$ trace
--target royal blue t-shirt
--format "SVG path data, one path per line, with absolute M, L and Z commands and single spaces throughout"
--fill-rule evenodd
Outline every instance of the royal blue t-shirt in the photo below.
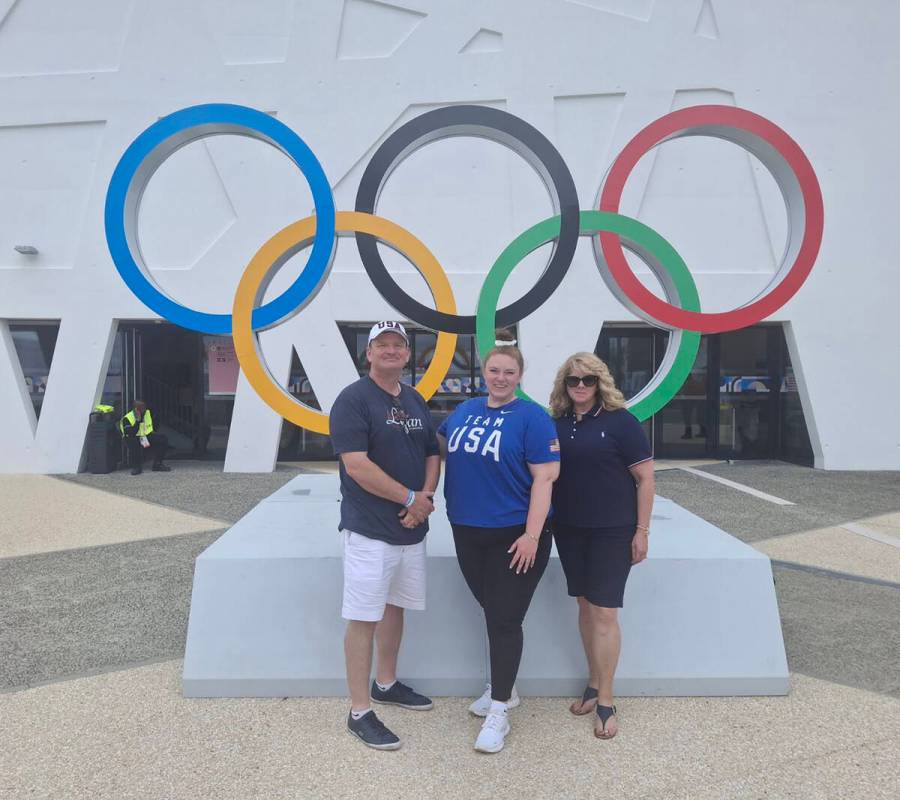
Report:
M 486 396 L 464 401 L 441 425 L 437 433 L 447 439 L 447 456 L 444 486 L 448 517 L 451 523 L 476 527 L 504 527 L 525 524 L 527 517 L 533 479 L 527 465 L 559 461 L 559 446 L 553 421 L 542 407 L 528 400 L 516 399 L 498 408 L 488 408 Z
M 560 475 L 553 488 L 553 505 L 556 519 L 562 524 L 585 528 L 634 526 L 637 521 L 637 498 L 636 485 L 629 468 L 652 458 L 651 447 L 639 421 L 626 409 L 604 410 L 597 406 L 577 421 L 572 413 L 554 420 L 561 447 L 561 462 Z

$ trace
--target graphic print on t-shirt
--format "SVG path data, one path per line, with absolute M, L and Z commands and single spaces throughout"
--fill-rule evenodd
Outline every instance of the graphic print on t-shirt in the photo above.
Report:
M 422 418 L 416 417 L 411 417 L 405 409 L 398 405 L 392 405 L 388 413 L 386 420 L 386 425 L 392 425 L 401 426 L 407 435 L 414 430 L 423 430 L 424 427 Z

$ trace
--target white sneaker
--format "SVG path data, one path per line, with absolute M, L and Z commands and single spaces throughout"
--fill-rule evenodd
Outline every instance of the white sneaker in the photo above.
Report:
M 495 711 L 488 714 L 474 745 L 475 750 L 486 753 L 496 753 L 504 748 L 504 740 L 510 729 L 506 711 Z
M 469 712 L 475 716 L 486 717 L 490 711 L 492 701 L 491 696 L 491 685 L 487 683 L 487 687 L 483 695 L 474 701 L 469 707 Z M 510 698 L 506 705 L 508 710 L 520 706 L 520 699 L 514 686 Z

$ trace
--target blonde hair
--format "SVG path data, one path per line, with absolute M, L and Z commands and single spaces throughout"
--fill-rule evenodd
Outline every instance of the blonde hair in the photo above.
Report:
M 495 346 L 488 351 L 482 363 L 484 368 L 492 357 L 499 354 L 511 357 L 517 362 L 520 370 L 520 374 L 524 372 L 524 359 L 520 350 L 517 346 L 516 340 L 511 331 L 504 329 L 496 329 L 495 334 Z
M 564 416 L 572 410 L 573 404 L 565 385 L 565 378 L 570 375 L 573 368 L 578 367 L 584 374 L 595 375 L 598 379 L 597 389 L 603 408 L 607 410 L 613 410 L 626 407 L 623 394 L 616 388 L 614 380 L 606 364 L 593 353 L 579 352 L 570 356 L 559 369 L 555 378 L 550 397 L 550 414 L 556 418 Z

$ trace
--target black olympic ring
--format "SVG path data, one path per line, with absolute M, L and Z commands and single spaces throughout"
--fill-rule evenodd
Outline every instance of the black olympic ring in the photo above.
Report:
M 374 215 L 380 193 L 394 169 L 411 154 L 426 144 L 453 136 L 478 136 L 504 145 L 523 157 L 541 177 L 551 197 L 555 211 L 561 218 L 559 235 L 548 263 L 535 285 L 519 299 L 506 307 L 498 309 L 496 318 L 498 326 L 507 326 L 527 317 L 547 300 L 561 283 L 573 259 L 579 238 L 579 203 L 573 178 L 561 155 L 551 142 L 535 128 L 523 120 L 502 110 L 473 105 L 457 105 L 433 110 L 411 120 L 389 136 L 374 153 L 360 181 L 355 207 L 356 211 Z M 403 291 L 390 275 L 378 251 L 377 238 L 369 234 L 357 233 L 355 238 L 362 262 L 373 284 L 384 299 L 406 318 L 429 329 L 462 334 L 475 334 L 477 318 L 473 315 L 454 315 L 428 308 Z

